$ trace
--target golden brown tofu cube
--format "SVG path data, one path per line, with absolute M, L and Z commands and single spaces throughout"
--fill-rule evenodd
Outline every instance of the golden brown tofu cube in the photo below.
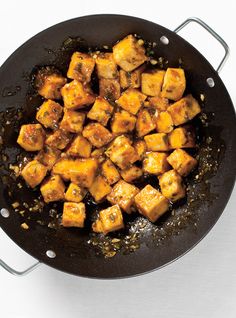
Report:
M 56 70 L 52 68 L 48 67 L 43 67 L 45 68 L 40 69 L 37 74 L 36 76 L 35 85 L 38 91 L 38 93 L 46 99 L 60 99 L 61 97 L 61 88 L 66 84 L 67 80 Z
M 100 147 L 102 148 L 98 148 L 92 151 L 91 156 L 92 158 L 96 158 L 99 163 L 101 163 L 105 161 L 106 160 L 105 151 L 105 147 Z
M 122 136 L 117 137 L 112 143 L 105 153 L 111 160 L 113 162 L 121 169 L 125 169 L 126 168 L 131 164 L 138 160 L 139 158 L 138 154 L 132 146 L 130 140 L 126 137 L 122 135 Z
M 76 202 L 78 203 L 82 201 L 85 196 L 87 192 L 84 188 L 82 188 L 76 184 L 72 183 L 71 182 L 65 194 L 65 200 L 68 201 L 72 202 Z
M 125 110 L 129 112 L 134 115 L 136 115 L 140 108 L 142 107 L 145 100 L 147 96 L 143 94 L 138 90 L 133 88 L 130 88 L 123 92 L 123 93 L 119 99 L 117 100 L 117 104 Z
M 125 71 L 128 72 L 132 71 L 138 67 L 142 64 L 148 59 L 145 55 L 145 48 L 141 45 L 139 43 L 136 38 L 132 35 L 128 35 L 122 40 L 117 43 L 113 48 L 113 54 L 115 62 Z
M 93 146 L 98 148 L 102 147 L 107 144 L 113 139 L 113 135 L 110 132 L 110 131 L 100 124 L 98 123 L 89 123 L 84 129 L 82 135 L 89 140 Z
M 150 96 L 157 96 L 160 94 L 164 78 L 165 72 L 166 71 L 158 70 L 154 70 L 156 71 L 151 71 L 148 73 L 142 73 L 141 78 L 141 89 L 143 94 Z
M 144 140 L 138 140 L 134 142 L 133 146 L 137 153 L 140 161 L 143 160 L 145 154 L 147 149 L 146 144 Z
M 125 71 L 121 69 L 119 73 L 120 83 L 122 89 L 133 88 L 139 88 L 141 85 L 141 75 L 145 68 L 143 65 L 132 72 L 125 72 Z
M 136 128 L 137 133 L 138 137 L 141 137 L 146 135 L 150 132 L 156 128 L 156 126 L 152 117 L 148 110 L 144 108 L 140 110 L 137 117 Z
M 168 68 L 165 74 L 164 80 L 162 88 L 161 96 L 175 101 L 179 100 L 182 97 L 186 87 L 186 82 L 184 70 L 179 68 Z
M 194 130 L 192 126 L 184 125 L 186 126 L 179 127 L 175 129 L 168 135 L 170 148 L 172 149 L 181 148 L 192 148 L 196 147 L 195 138 L 195 134 Z
M 148 135 L 144 137 L 145 142 L 146 142 L 148 152 L 149 151 L 167 151 L 169 150 L 168 135 L 164 133 L 156 133 L 154 134 Z
M 154 97 L 152 97 L 148 99 L 149 103 L 147 106 L 152 108 L 156 109 L 161 112 L 167 110 L 168 106 L 169 108 L 169 103 L 168 99 L 162 97 L 156 96 Z
M 36 187 L 39 183 L 40 184 L 46 175 L 47 173 L 47 167 L 46 167 L 38 161 L 36 160 L 32 160 L 34 161 L 30 161 L 23 169 L 21 173 L 21 175 L 29 186 L 32 188 Z
M 120 175 L 118 171 L 115 166 L 110 159 L 108 159 L 104 162 L 103 162 L 101 167 L 103 176 L 104 176 L 109 184 L 113 184 L 120 180 Z
M 90 194 L 91 194 L 96 202 L 100 202 L 105 199 L 108 194 L 112 191 L 112 189 L 109 184 L 103 176 L 97 176 L 89 189 Z
M 92 158 L 84 159 L 78 159 L 74 160 L 66 158 L 62 158 L 54 165 L 53 170 L 52 170 L 55 175 L 60 175 L 63 179 L 68 180 L 82 187 L 84 187 L 89 188 L 92 184 L 94 180 L 98 166 L 98 164 L 97 160 Z
M 53 174 L 58 175 L 59 175 L 66 181 L 70 180 L 71 175 L 70 173 L 73 168 L 75 164 L 75 161 L 72 159 L 64 158 L 62 158 L 58 160 L 53 167 L 52 172 Z
M 71 110 L 69 110 L 65 109 L 63 118 L 60 124 L 60 128 L 66 131 L 73 133 L 81 133 L 83 129 L 83 126 L 85 118 L 86 115 L 83 113 Z
M 189 94 L 173 104 L 167 109 L 171 116 L 175 126 L 177 126 L 185 123 L 192 119 L 198 114 L 202 111 L 199 104 L 195 98 L 193 98 L 193 96 Z
M 132 165 L 132 166 L 120 171 L 122 177 L 125 181 L 130 183 L 139 178 L 143 175 L 143 173 L 142 169 L 134 165 Z
M 120 84 L 118 79 L 109 79 L 101 78 L 99 81 L 99 92 L 100 96 L 105 98 L 108 100 L 114 101 L 118 99 L 120 96 Z
M 97 56 L 96 61 L 96 67 L 98 78 L 102 78 L 109 79 L 117 78 L 118 75 L 117 66 L 114 60 L 113 55 L 112 53 L 101 53 Z
M 90 159 L 83 159 L 75 160 L 74 165 L 72 165 L 70 173 L 70 177 L 71 181 L 77 184 L 82 187 L 90 188 L 93 183 L 98 167 L 98 163 L 96 159 L 88 158 Z
M 52 100 L 47 100 L 41 105 L 36 115 L 36 119 L 43 125 L 47 128 L 51 128 L 54 129 L 58 128 L 58 122 L 60 119 L 62 115 L 63 111 L 63 107 L 59 104 Z
M 49 177 L 47 180 L 46 179 L 43 183 L 40 188 L 41 193 L 45 202 L 47 203 L 55 201 L 64 200 L 65 185 L 64 185 L 63 181 L 59 175 Z
M 37 160 L 43 164 L 43 165 L 47 167 L 48 170 L 50 170 L 59 158 L 61 153 L 59 150 L 53 147 L 48 147 L 50 146 L 45 145 L 43 149 L 39 152 L 35 158 Z
M 20 131 L 17 141 L 18 144 L 27 151 L 37 151 L 42 149 L 44 145 L 45 134 L 43 129 L 41 125 L 39 124 L 29 124 L 27 125 L 22 125 Z
M 82 136 L 81 135 L 77 135 L 67 150 L 66 153 L 71 156 L 76 157 L 89 158 L 91 153 L 92 146 L 88 140 Z
M 97 97 L 93 106 L 89 112 L 88 111 L 87 117 L 92 120 L 95 120 L 99 122 L 103 125 L 106 126 L 108 121 L 110 118 L 112 114 L 113 110 L 113 106 L 107 101 L 103 98 L 101 97 Z
M 136 117 L 128 112 L 124 110 L 120 110 L 122 111 L 117 111 L 114 115 L 112 119 L 111 125 L 111 129 L 114 134 L 128 133 L 134 130 L 136 121 Z
M 84 222 L 86 217 L 85 208 L 85 204 L 81 202 L 80 203 L 70 202 L 65 202 L 64 204 L 62 218 L 62 225 L 65 227 L 76 227 L 83 228 L 84 226 Z
M 120 208 L 129 214 L 134 210 L 133 206 L 134 202 L 134 199 L 135 195 L 139 192 L 139 189 L 133 185 L 126 182 L 123 180 L 121 180 L 117 183 L 116 183 L 111 192 L 107 197 L 107 200 L 112 204 L 118 204 Z
M 58 129 L 53 133 L 48 136 L 45 142 L 48 146 L 53 147 L 54 147 L 61 150 L 65 148 L 67 146 L 71 139 L 71 137 L 69 133 L 61 129 Z
M 197 160 L 190 155 L 185 151 L 181 149 L 176 149 L 168 156 L 167 160 L 172 167 L 182 176 L 186 176 L 195 168 L 197 164 Z
M 164 111 L 159 113 L 158 114 L 156 122 L 156 127 L 158 132 L 161 133 L 167 133 L 171 132 L 174 128 L 174 126 L 172 118 L 169 112 Z
M 175 170 L 170 170 L 158 177 L 161 190 L 162 194 L 172 202 L 175 202 L 180 199 L 185 197 L 186 193 L 185 188 L 185 186 L 181 177 Z
M 91 75 L 93 71 L 95 66 L 95 62 L 93 58 L 89 55 L 84 53 L 78 52 L 74 52 L 71 58 L 67 75 L 68 78 L 77 80 L 78 81 L 86 83 L 90 82 L 91 78 Z
M 167 199 L 157 190 L 150 185 L 146 185 L 135 197 L 135 203 L 137 208 L 140 213 L 149 219 L 153 223 L 157 221 L 157 219 L 167 211 L 169 207 L 169 203 Z
M 167 160 L 168 154 L 160 152 L 149 152 L 151 153 L 147 153 L 145 158 L 143 161 L 143 171 L 149 174 L 159 175 L 162 174 L 167 171 L 170 170 L 170 167 Z
M 122 213 L 118 205 L 115 205 L 110 207 L 99 212 L 99 216 L 98 220 L 93 223 L 92 227 L 94 232 L 101 232 L 105 234 L 105 235 L 110 232 L 116 231 L 120 229 L 124 228 L 123 218 Z
M 95 100 L 95 96 L 92 92 L 88 87 L 89 86 L 85 86 L 80 82 L 76 80 L 73 80 L 73 81 L 63 86 L 61 90 L 62 98 L 63 96 L 64 106 L 68 109 L 76 109 L 85 107 L 87 105 L 93 104 Z

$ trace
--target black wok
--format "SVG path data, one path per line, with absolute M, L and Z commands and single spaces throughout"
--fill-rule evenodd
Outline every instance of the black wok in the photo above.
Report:
M 174 32 L 154 23 L 137 18 L 117 15 L 97 15 L 78 18 L 58 24 L 36 35 L 15 51 L 0 68 L 0 110 L 1 134 L 3 143 L 1 147 L 0 192 L 0 225 L 9 237 L 27 252 L 41 262 L 60 270 L 80 276 L 99 278 L 117 278 L 141 274 L 158 268 L 176 259 L 188 251 L 204 237 L 219 218 L 227 203 L 234 184 L 236 172 L 236 121 L 234 108 L 228 93 L 218 73 L 196 49 Z M 19 186 L 19 180 L 14 178 L 8 164 L 15 164 L 21 151 L 16 144 L 17 133 L 20 125 L 33 120 L 36 108 L 41 102 L 40 97 L 34 94 L 31 81 L 35 67 L 45 65 L 54 65 L 65 73 L 72 52 L 77 49 L 100 48 L 104 45 L 112 46 L 115 42 L 130 33 L 136 33 L 146 40 L 158 43 L 154 50 L 157 57 L 163 57 L 164 65 L 177 66 L 182 63 L 187 75 L 188 88 L 203 105 L 204 116 L 196 120 L 199 127 L 199 147 L 200 165 L 199 170 L 188 179 L 189 199 L 175 207 L 173 211 L 162 217 L 155 226 L 147 224 L 135 239 L 133 250 L 128 250 L 124 247 L 112 257 L 106 258 L 101 252 L 101 243 L 89 244 L 93 239 L 87 226 L 84 230 L 73 229 L 65 229 L 55 225 L 61 206 L 44 207 L 41 212 L 30 212 L 29 208 L 33 200 L 37 198 L 38 192 L 30 190 L 23 184 Z M 135 227 L 140 220 L 135 217 L 127 220 L 131 230 L 135 231 Z M 11 204 L 16 201 L 21 203 L 24 213 L 15 212 Z M 227 46 L 212 30 L 208 29 L 224 46 L 227 54 Z M 11 269 L 1 260 L 1 265 L 15 274 L 22 274 Z M 88 210 L 91 215 L 96 208 L 90 203 Z M 23 229 L 20 225 L 26 221 L 29 226 L 28 230 Z M 119 233 L 121 241 L 129 233 Z M 200 95 L 205 97 L 203 103 L 200 99 Z M 163 40 L 164 35 L 169 41 Z

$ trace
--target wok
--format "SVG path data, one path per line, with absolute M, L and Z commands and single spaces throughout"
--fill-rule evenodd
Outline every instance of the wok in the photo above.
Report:
M 217 221 L 225 207 L 233 187 L 236 173 L 236 157 L 236 119 L 233 105 L 229 95 L 218 73 L 229 53 L 227 45 L 211 28 L 197 18 L 190 18 L 173 31 L 151 22 L 133 17 L 118 15 L 94 15 L 74 19 L 60 23 L 36 35 L 16 50 L 0 68 L 0 85 L 1 89 L 0 104 L 1 137 L 3 142 L 1 150 L 0 189 L 0 225 L 7 235 L 24 250 L 39 261 L 23 272 L 18 272 L 1 260 L 1 265 L 13 274 L 24 275 L 42 263 L 49 265 L 56 269 L 80 276 L 99 278 L 120 278 L 144 273 L 161 267 L 176 259 L 188 251 L 204 237 Z M 45 65 L 54 65 L 65 74 L 72 52 L 78 49 L 85 50 L 89 47 L 96 49 L 105 45 L 110 47 L 118 40 L 134 32 L 146 40 L 158 44 L 153 49 L 155 54 L 164 66 L 178 67 L 181 62 L 187 74 L 188 89 L 203 105 L 204 115 L 196 120 L 199 127 L 199 147 L 200 168 L 188 181 L 189 194 L 187 201 L 180 204 L 158 221 L 156 225 L 146 223 L 143 230 L 138 231 L 133 250 L 129 251 L 124 247 L 112 257 L 105 257 L 99 252 L 100 242 L 89 244 L 93 239 L 88 227 L 84 229 L 65 229 L 58 226 L 50 226 L 50 221 L 57 219 L 61 206 L 44 207 L 41 212 L 30 212 L 29 208 L 39 193 L 29 189 L 22 183 L 20 187 L 8 166 L 15 163 L 22 150 L 16 145 L 16 138 L 20 125 L 33 120 L 36 108 L 43 101 L 34 93 L 31 82 L 35 67 Z M 197 22 L 215 37 L 224 47 L 225 55 L 217 70 L 191 45 L 176 33 L 189 22 Z M 129 218 L 128 222 L 130 231 L 139 226 L 140 218 Z M 24 207 L 24 213 L 16 213 L 11 204 L 18 200 Z M 120 233 L 120 239 L 130 239 L 129 233 Z M 25 230 L 20 226 L 26 219 L 30 229 Z M 96 208 L 92 203 L 87 212 L 92 214 Z

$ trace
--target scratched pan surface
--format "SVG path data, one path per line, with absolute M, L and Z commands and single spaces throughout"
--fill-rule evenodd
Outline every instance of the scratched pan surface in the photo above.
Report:
M 113 15 L 95 15 L 70 20 L 54 26 L 38 34 L 16 50 L 2 66 L 0 70 L 0 115 L 2 140 L 1 155 L 0 207 L 10 210 L 10 216 L 7 220 L 0 216 L 1 227 L 20 247 L 40 261 L 62 271 L 81 276 L 103 278 L 117 278 L 141 274 L 158 268 L 174 260 L 185 253 L 204 237 L 220 216 L 229 198 L 234 183 L 236 170 L 236 120 L 233 106 L 227 91 L 217 73 L 197 50 L 175 33 L 154 23 L 132 17 Z M 203 109 L 206 116 L 195 121 L 200 126 L 199 139 L 201 160 L 199 170 L 188 179 L 189 192 L 187 201 L 176 206 L 153 226 L 135 216 L 128 219 L 129 229 L 112 236 L 120 239 L 123 244 L 121 250 L 114 257 L 105 258 L 103 254 L 104 242 L 92 244 L 87 241 L 95 241 L 89 229 L 96 207 L 88 201 L 87 207 L 88 215 L 88 223 L 85 229 L 65 229 L 55 225 L 61 212 L 61 205 L 44 207 L 41 212 L 29 212 L 32 202 L 38 195 L 38 191 L 29 190 L 22 181 L 22 189 L 16 185 L 21 181 L 15 179 L 7 168 L 10 163 L 14 164 L 21 151 L 15 142 L 20 124 L 32 121 L 37 107 L 42 101 L 31 89 L 30 78 L 35 66 L 46 65 L 54 65 L 65 73 L 71 53 L 77 49 L 85 49 L 89 46 L 94 48 L 106 45 L 111 46 L 118 40 L 131 33 L 136 33 L 146 40 L 158 43 L 154 50 L 157 57 L 163 57 L 172 66 L 178 66 L 180 57 L 187 75 L 188 88 L 197 99 L 203 93 L 205 97 Z M 20 202 L 25 213 L 21 215 L 13 209 L 11 204 L 15 201 Z M 127 250 L 125 243 L 133 235 L 134 239 L 133 250 Z M 211 88 L 205 83 L 208 76 L 215 80 L 215 87 Z M 46 253 L 50 248 L 57 254 L 54 259 L 47 258 Z M 168 37 L 169 45 L 162 44 L 159 39 L 164 35 Z M 28 230 L 23 230 L 19 225 L 25 221 L 30 226 Z

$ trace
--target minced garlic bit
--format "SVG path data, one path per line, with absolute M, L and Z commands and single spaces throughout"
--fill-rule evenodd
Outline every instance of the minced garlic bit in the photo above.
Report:
M 203 100 L 204 102 L 205 98 L 204 94 L 200 94 L 200 98 L 202 102 Z
M 153 59 L 151 59 L 150 62 L 152 65 L 156 65 L 158 63 L 157 60 Z
M 14 209 L 18 207 L 19 207 L 20 203 L 19 205 L 19 202 L 14 202 L 12 205 L 12 206 Z
M 29 228 L 29 227 L 26 223 L 22 223 L 21 226 L 21 228 L 25 229 L 23 230 L 28 230 Z
M 138 43 L 140 46 L 144 45 L 144 40 L 143 39 L 139 39 L 138 42 Z

